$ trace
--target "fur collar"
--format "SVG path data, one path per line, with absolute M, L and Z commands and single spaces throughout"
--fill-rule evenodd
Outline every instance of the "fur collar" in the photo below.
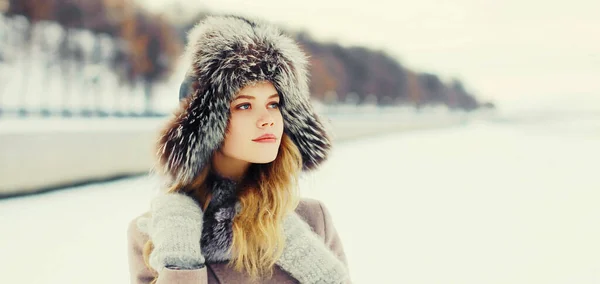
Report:
M 286 240 L 283 253 L 276 264 L 291 275 L 301 283 L 343 283 L 349 279 L 347 268 L 326 246 L 320 236 L 313 232 L 309 225 L 293 212 L 284 219 L 284 233 Z M 231 255 L 227 252 L 231 245 L 233 237 L 232 226 L 233 219 L 241 210 L 240 204 L 236 197 L 237 184 L 233 181 L 216 175 L 211 175 L 207 181 L 212 193 L 211 202 L 204 212 L 203 229 L 201 241 L 202 252 L 207 263 L 221 262 L 231 260 Z

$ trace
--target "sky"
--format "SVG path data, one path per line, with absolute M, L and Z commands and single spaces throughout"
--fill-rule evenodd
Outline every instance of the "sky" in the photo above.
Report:
M 464 82 L 467 89 L 483 99 L 506 105 L 547 105 L 553 102 L 568 103 L 578 102 L 584 106 L 594 102 L 600 105 L 600 27 L 600 17 L 596 16 L 600 8 L 600 1 L 592 0 L 552 1 L 526 1 L 516 0 L 494 1 L 464 0 L 446 1 L 439 0 L 405 1 L 372 0 L 367 2 L 308 0 L 287 2 L 271 0 L 240 1 L 236 0 L 155 0 L 144 3 L 150 10 L 161 12 L 173 7 L 175 3 L 181 3 L 189 14 L 202 8 L 217 13 L 226 12 L 259 17 L 295 30 L 307 30 L 318 40 L 339 42 L 344 45 L 358 45 L 386 51 L 407 67 L 422 72 L 434 72 L 444 79 L 459 78 Z

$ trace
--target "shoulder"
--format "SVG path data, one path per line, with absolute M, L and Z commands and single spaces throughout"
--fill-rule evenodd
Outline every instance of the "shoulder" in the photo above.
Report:
M 326 246 L 331 249 L 340 260 L 347 266 L 348 264 L 344 249 L 343 243 L 334 223 L 334 218 L 324 203 L 318 200 L 310 198 L 302 198 L 295 212 L 312 228 L 312 230 L 322 238 Z
M 327 223 L 331 221 L 331 217 L 326 207 L 323 202 L 316 199 L 310 198 L 302 198 L 299 203 L 295 211 L 306 223 L 308 223 L 314 232 L 323 237 L 327 236 L 326 235 L 327 229 Z
M 127 233 L 129 244 L 131 246 L 143 246 L 145 243 L 149 238 L 147 234 L 143 233 L 140 229 L 138 225 L 138 223 L 142 218 L 146 218 L 149 217 L 150 212 L 146 212 L 130 220 L 128 224 Z

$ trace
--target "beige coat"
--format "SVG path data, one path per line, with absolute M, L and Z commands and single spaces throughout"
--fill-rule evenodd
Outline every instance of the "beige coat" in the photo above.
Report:
M 208 263 L 205 268 L 194 270 L 172 270 L 166 268 L 158 277 L 157 284 L 170 284 L 174 283 L 185 284 L 191 283 L 200 284 L 210 284 L 249 283 L 249 279 L 245 275 L 227 267 L 225 263 Z M 332 218 L 326 207 L 320 201 L 313 199 L 303 198 L 295 211 L 303 220 L 307 222 L 315 233 L 322 237 L 325 243 L 344 264 L 348 265 L 341 240 L 334 226 Z M 130 222 L 128 230 L 128 250 L 130 277 L 131 283 L 139 284 L 146 283 L 150 283 L 154 278 L 151 272 L 145 265 L 143 260 L 142 249 L 149 237 L 139 231 L 136 224 L 137 219 L 147 214 L 146 214 L 139 216 Z M 261 281 L 261 283 L 276 283 L 281 284 L 294 283 L 298 283 L 297 279 L 292 278 L 288 273 L 276 266 L 275 266 L 272 278 Z

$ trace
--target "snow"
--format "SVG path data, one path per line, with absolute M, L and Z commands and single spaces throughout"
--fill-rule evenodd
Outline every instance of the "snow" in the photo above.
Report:
M 352 277 L 355 283 L 600 283 L 600 229 L 597 220 L 600 215 L 600 181 L 597 177 L 597 162 L 600 158 L 598 124 L 600 120 L 599 116 L 565 118 L 560 121 L 519 123 L 479 121 L 460 127 L 395 134 L 339 143 L 329 160 L 319 171 L 305 176 L 302 181 L 303 196 L 321 199 L 331 212 L 348 256 Z M 156 181 L 144 176 L 62 190 L 34 196 L 0 200 L 0 274 L 6 283 L 127 283 L 126 227 L 130 220 L 147 209 L 150 200 L 157 190 Z M 572 128 L 568 125 L 587 125 L 580 128 Z

